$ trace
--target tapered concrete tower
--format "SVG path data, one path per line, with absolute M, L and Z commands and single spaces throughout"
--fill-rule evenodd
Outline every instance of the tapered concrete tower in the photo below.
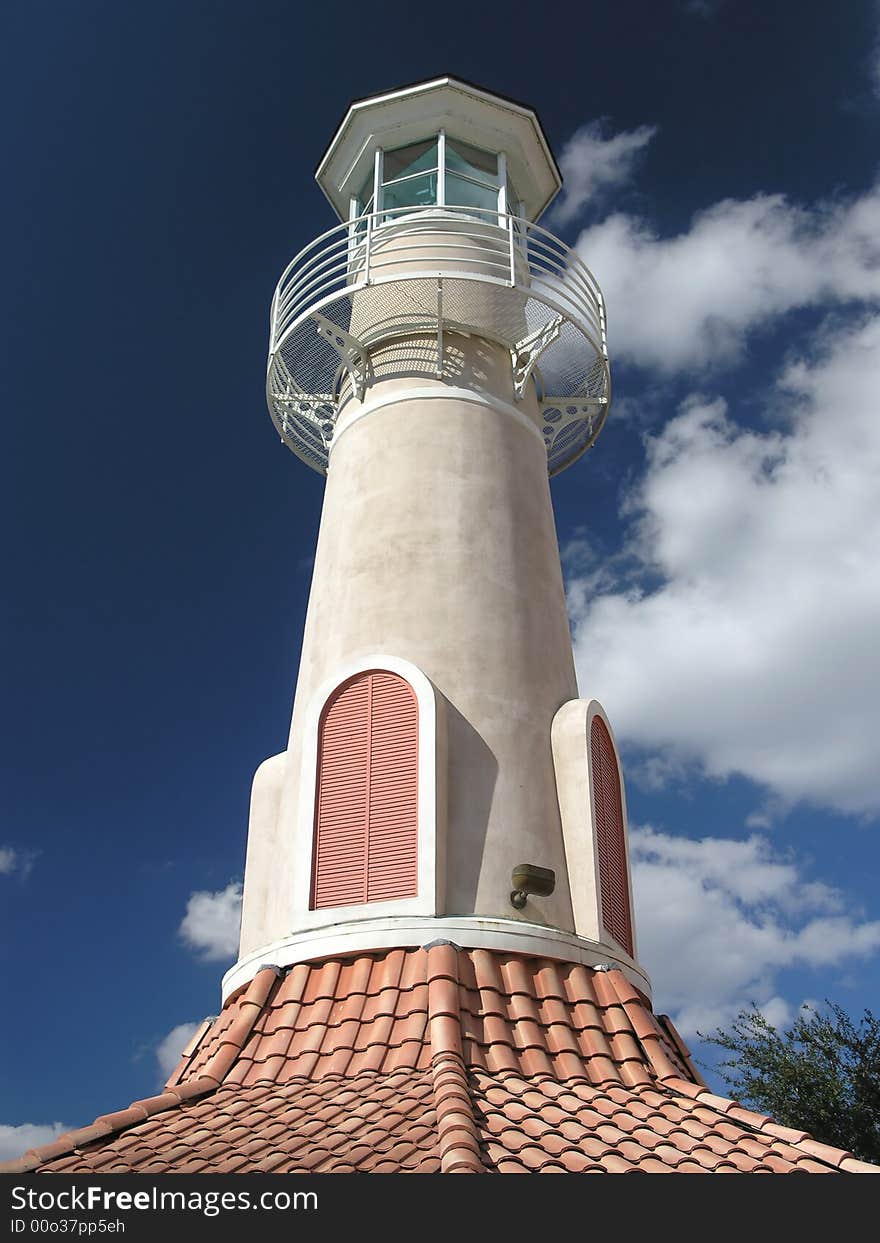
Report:
M 533 952 L 585 963 L 615 961 L 646 994 L 649 985 L 635 958 L 623 787 L 613 738 L 601 706 L 578 695 L 548 480 L 592 445 L 608 413 L 609 384 L 604 305 L 598 285 L 579 257 L 536 223 L 562 181 L 534 111 L 454 79 L 443 78 L 356 103 L 349 109 L 318 168 L 316 178 L 342 223 L 305 248 L 284 272 L 272 304 L 267 394 L 280 439 L 327 481 L 289 742 L 256 773 L 249 832 L 240 959 L 224 981 L 227 992 L 241 987 L 264 960 L 283 965 L 334 953 L 423 944 L 441 936 L 458 944 Z

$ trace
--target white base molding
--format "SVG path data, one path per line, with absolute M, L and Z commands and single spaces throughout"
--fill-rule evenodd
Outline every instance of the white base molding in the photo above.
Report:
M 463 948 L 480 948 L 518 953 L 593 966 L 608 964 L 619 969 L 651 1001 L 651 981 L 638 965 L 618 948 L 582 938 L 570 932 L 515 920 L 469 916 L 413 917 L 397 916 L 328 924 L 302 931 L 266 945 L 239 960 L 222 978 L 222 1002 L 250 981 L 262 965 L 272 965 L 282 968 L 301 962 L 358 954 L 383 949 L 423 946 L 437 940 L 448 940 Z

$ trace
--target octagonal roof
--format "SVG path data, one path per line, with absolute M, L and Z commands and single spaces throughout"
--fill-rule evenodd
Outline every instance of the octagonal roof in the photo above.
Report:
M 508 174 L 522 202 L 527 219 L 537 220 L 561 188 L 562 177 L 534 109 L 453 77 L 444 76 L 352 102 L 316 171 L 315 177 L 340 219 L 348 219 L 350 197 L 358 192 L 368 174 L 376 147 L 397 148 L 444 129 L 448 136 L 487 150 L 506 153 Z
M 139 1100 L 0 1167 L 3 1173 L 110 1174 L 420 1172 L 472 1173 L 581 1172 L 876 1173 L 878 1168 L 713 1093 L 704 1085 L 671 1021 L 655 1014 L 621 971 L 436 942 L 422 948 L 394 949 L 279 968 L 266 966 L 193 1036 L 162 1094 Z

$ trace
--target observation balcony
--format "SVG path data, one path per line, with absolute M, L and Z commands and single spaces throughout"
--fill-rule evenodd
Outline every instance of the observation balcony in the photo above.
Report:
M 267 382 L 268 407 L 283 442 L 313 469 L 325 473 L 339 410 L 352 401 L 363 401 L 377 374 L 378 358 L 392 348 L 415 349 L 439 379 L 450 378 L 450 345 L 454 334 L 482 337 L 509 352 L 514 401 L 522 401 L 534 382 L 550 474 L 554 476 L 577 459 L 595 440 L 608 414 L 610 390 L 604 301 L 598 283 L 577 255 L 544 228 L 513 215 L 485 209 L 429 206 L 396 208 L 363 214 L 321 235 L 294 258 L 281 277 L 272 302 Z

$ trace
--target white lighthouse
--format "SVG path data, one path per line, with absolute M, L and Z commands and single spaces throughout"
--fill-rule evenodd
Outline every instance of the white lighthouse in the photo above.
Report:
M 287 748 L 260 765 L 253 783 L 239 960 L 223 979 L 223 1010 L 196 1030 L 161 1092 L 65 1134 L 4 1167 L 5 1173 L 185 1173 L 868 1172 L 876 1168 L 709 1091 L 669 1018 L 654 1013 L 634 941 L 623 781 L 610 725 L 596 700 L 578 697 L 548 481 L 591 445 L 609 412 L 604 307 L 598 285 L 576 255 L 536 223 L 561 183 L 534 111 L 454 79 L 440 78 L 352 105 L 317 170 L 318 181 L 343 222 L 302 251 L 283 274 L 273 301 L 267 387 L 270 411 L 284 444 L 328 479 Z
M 272 303 L 267 392 L 271 415 L 284 444 L 327 481 L 289 738 L 285 749 L 259 766 L 253 785 L 239 960 L 224 979 L 225 996 L 241 988 L 267 960 L 281 967 L 324 957 L 448 940 L 459 946 L 534 954 L 571 962 L 617 965 L 649 996 L 634 941 L 623 784 L 610 726 L 599 703 L 578 694 L 548 480 L 591 446 L 607 415 L 610 396 L 603 297 L 595 280 L 576 254 L 536 223 L 561 186 L 560 174 L 533 110 L 447 76 L 352 104 L 318 167 L 316 178 L 342 223 L 307 246 L 285 270 Z

